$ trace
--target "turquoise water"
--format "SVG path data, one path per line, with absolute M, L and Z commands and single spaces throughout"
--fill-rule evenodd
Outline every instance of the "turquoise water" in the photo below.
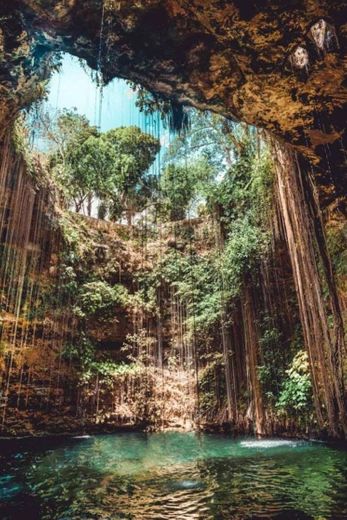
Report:
M 151 434 L 129 433 L 72 439 L 56 442 L 39 440 L 29 443 L 1 444 L 0 467 L 0 520 L 116 520 L 120 519 L 157 520 L 272 518 L 281 519 L 347 519 L 347 452 L 314 442 L 275 440 L 234 439 L 227 436 L 172 432 Z

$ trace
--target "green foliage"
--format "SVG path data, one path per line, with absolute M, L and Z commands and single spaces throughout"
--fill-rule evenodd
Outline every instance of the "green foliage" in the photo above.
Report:
M 286 372 L 287 376 L 283 383 L 281 392 L 278 399 L 277 406 L 278 410 L 283 412 L 284 411 L 291 415 L 295 416 L 299 414 L 305 414 L 309 413 L 312 407 L 312 388 L 309 369 L 309 365 L 307 352 L 300 350 L 295 356 L 289 368 Z
M 63 351 L 63 358 L 67 360 L 72 361 L 78 364 L 83 370 L 87 370 L 90 365 L 93 361 L 95 357 L 95 347 L 92 342 L 88 339 L 84 333 L 82 333 L 75 342 L 66 344 Z
M 98 376 L 100 381 L 105 383 L 110 386 L 118 378 L 136 374 L 140 372 L 141 366 L 135 363 L 116 362 L 106 359 L 97 359 L 96 356 L 97 353 L 95 345 L 82 333 L 76 342 L 65 345 L 62 355 L 65 360 L 74 362 L 80 371 L 80 383 L 86 383 Z
M 271 209 L 272 179 L 272 168 L 267 151 L 262 149 L 259 154 L 255 144 L 255 136 L 240 127 L 232 136 L 232 127 L 222 121 L 212 121 L 215 135 L 223 134 L 221 138 L 224 142 L 226 159 L 228 152 L 233 160 L 221 181 L 206 185 L 205 194 L 210 213 L 218 218 L 221 224 L 221 232 L 225 239 L 225 245 L 219 259 L 211 259 L 218 274 L 215 278 L 214 287 L 220 292 L 221 277 L 224 281 L 224 289 L 229 299 L 238 295 L 242 286 L 245 275 L 253 273 L 259 261 L 266 253 L 268 246 L 269 239 L 267 231 L 268 216 Z M 205 147 L 211 147 L 212 137 L 209 143 L 205 142 Z M 207 290 L 211 300 L 210 286 Z M 215 300 L 220 300 L 220 295 L 216 295 Z M 198 135 L 203 132 L 200 128 Z
M 86 161 L 82 151 L 86 152 L 86 147 L 85 143 L 89 141 L 91 149 L 93 141 L 98 138 L 99 133 L 96 127 L 90 125 L 88 119 L 84 116 L 79 114 L 75 111 L 66 109 L 58 113 L 57 117 L 53 118 L 48 114 L 43 114 L 41 123 L 44 135 L 48 142 L 50 147 L 49 159 L 50 167 L 56 183 L 68 203 L 74 202 L 77 209 L 81 207 L 82 204 L 88 195 L 94 188 L 95 183 L 94 172 L 89 169 L 84 169 L 86 165 Z
M 90 136 L 80 145 L 69 152 L 68 158 L 68 162 L 65 168 L 69 176 L 69 180 L 71 185 L 71 190 L 74 190 L 75 201 L 77 197 L 76 209 L 80 209 L 80 205 L 83 203 L 87 196 L 94 194 L 103 194 L 108 193 L 113 189 L 112 176 L 112 172 L 116 158 L 114 149 L 105 141 L 99 137 Z
M 235 147 L 238 143 L 238 134 L 242 131 L 240 125 L 236 124 L 230 120 L 210 112 L 203 112 L 195 110 L 189 110 L 189 116 L 190 124 L 186 131 L 177 136 L 175 140 L 171 143 L 165 158 L 166 162 L 174 162 L 180 164 L 184 164 L 187 159 L 193 161 L 198 158 L 202 159 L 208 162 L 213 169 L 216 177 L 224 174 L 231 165 L 235 156 Z
M 133 363 L 128 364 L 121 362 L 122 363 L 117 363 L 110 361 L 92 361 L 83 372 L 81 379 L 81 383 L 87 383 L 91 380 L 95 380 L 95 376 L 99 376 L 99 383 L 103 383 L 110 387 L 112 386 L 117 379 L 126 377 L 136 375 L 140 373 L 141 369 L 140 365 Z
M 115 306 L 125 306 L 128 302 L 128 294 L 127 290 L 124 286 L 120 285 L 111 286 L 103 281 L 99 280 L 83 284 L 80 288 L 75 307 L 75 314 L 82 318 L 89 318 L 95 316 L 101 317 L 104 319 L 108 319 L 115 311 Z
M 81 229 L 76 222 L 73 221 L 69 214 L 63 213 L 59 216 L 59 220 L 58 222 L 60 231 L 64 240 L 64 242 L 69 251 L 75 251 L 81 243 L 82 233 Z
M 112 146 L 115 154 L 116 160 L 114 167 L 120 180 L 123 184 L 123 189 L 136 184 L 140 175 L 147 171 L 159 150 L 159 145 L 158 140 L 149 134 L 143 132 L 135 126 L 117 128 L 110 130 L 101 136 L 104 141 L 110 146 Z
M 149 168 L 153 162 L 160 148 L 159 141 L 150 135 L 142 132 L 139 128 L 133 126 L 114 129 L 102 134 L 101 139 L 107 147 L 112 153 L 112 163 L 107 171 L 107 182 L 102 190 L 98 192 L 99 196 L 110 202 L 111 213 L 114 217 L 118 217 L 124 212 L 128 215 L 128 219 L 130 224 L 131 217 L 136 211 L 140 211 L 144 207 L 151 196 L 155 185 L 155 179 L 147 173 Z
M 247 216 L 248 220 L 261 227 L 264 226 L 264 221 L 271 207 L 272 193 L 272 166 L 267 149 L 263 150 L 258 154 L 254 141 L 246 132 L 239 144 L 240 148 L 231 167 L 230 167 L 220 183 L 215 186 L 209 195 L 208 203 L 212 211 L 215 210 L 220 217 L 226 228 L 228 230 L 240 216 Z
M 266 232 L 260 227 L 253 222 L 249 215 L 245 215 L 243 218 L 239 218 L 231 224 L 229 224 L 229 236 L 224 250 L 222 254 L 221 263 L 230 296 L 234 297 L 239 294 L 246 274 L 250 274 L 255 269 L 260 258 L 266 253 L 268 245 L 268 237 Z
M 213 171 L 210 164 L 203 157 L 190 162 L 184 165 L 180 164 L 170 163 L 165 167 L 161 176 L 161 184 L 160 182 L 162 213 L 171 221 L 181 220 L 186 218 L 188 210 L 202 200 L 211 182 L 213 182 Z
M 202 254 L 198 253 L 193 227 L 187 227 L 186 235 L 175 233 L 175 241 L 180 243 L 180 250 L 168 250 L 163 256 L 160 263 L 150 275 L 144 276 L 141 285 L 146 287 L 144 295 L 151 295 L 153 304 L 156 295 L 149 289 L 159 286 L 161 278 L 175 288 L 176 294 L 187 307 L 188 313 L 186 324 L 189 333 L 206 333 L 220 322 L 222 308 L 240 295 L 245 278 L 254 277 L 261 259 L 267 254 L 269 244 L 268 219 L 271 210 L 272 178 L 272 169 L 266 149 L 259 152 L 254 143 L 254 135 L 240 128 L 237 135 L 237 142 L 232 153 L 233 161 L 227 169 L 224 177 L 218 179 L 213 165 L 210 161 L 205 148 L 210 149 L 211 143 L 205 142 L 204 154 L 197 154 L 192 162 L 181 161 L 180 155 L 182 151 L 178 142 L 176 151 L 178 160 L 166 166 L 162 175 L 161 184 L 164 212 L 170 220 L 182 219 L 186 216 L 188 208 L 198 201 L 206 201 L 208 211 L 221 225 L 220 232 L 223 244 L 219 250 L 213 244 Z M 225 126 L 223 138 L 228 143 L 229 151 L 233 140 L 228 134 L 231 130 L 230 124 Z M 193 126 L 189 146 L 195 147 Z M 209 232 L 214 243 L 216 239 L 214 231 L 210 224 Z M 218 132 L 218 124 L 223 127 L 222 122 L 214 121 L 216 136 Z M 197 133 L 202 134 L 200 126 Z M 172 151 L 170 159 L 175 157 Z
M 235 160 L 220 183 L 211 190 L 207 202 L 211 212 L 217 214 L 221 227 L 221 233 L 224 237 L 225 242 L 220 259 L 220 270 L 230 299 L 238 296 L 246 278 L 254 278 L 260 261 L 267 254 L 269 243 L 268 223 L 272 205 L 272 167 L 266 150 L 264 149 L 259 155 L 252 136 L 245 132 L 239 138 L 238 147 L 235 153 Z
M 74 202 L 76 211 L 80 211 L 84 204 L 96 195 L 100 198 L 104 208 L 109 208 L 111 214 L 114 218 L 118 218 L 125 212 L 129 215 L 140 210 L 150 196 L 153 185 L 153 179 L 147 172 L 160 148 L 159 141 L 150 135 L 143 132 L 135 126 L 117 128 L 101 134 L 95 127 L 91 126 L 86 118 L 73 111 L 63 111 L 56 120 L 45 119 L 46 135 L 51 143 L 50 165 L 56 181 L 60 187 L 68 203 Z
M 186 168 L 169 164 L 162 174 L 161 185 L 161 191 L 165 201 L 166 211 L 168 214 L 170 221 L 181 220 L 185 218 L 188 206 L 193 196 L 194 190 L 194 186 L 192 180 L 189 176 Z
M 130 217 L 153 201 L 153 191 L 156 198 L 156 219 L 173 222 L 198 213 L 198 207 L 203 207 L 206 229 L 206 243 L 199 236 L 194 223 L 177 224 L 168 248 L 158 256 L 152 270 L 140 269 L 136 276 L 139 289 L 131 296 L 122 285 L 114 285 L 110 276 L 88 272 L 88 246 L 83 227 L 66 219 L 62 227 L 67 249 L 62 279 L 75 304 L 74 309 L 82 330 L 89 318 L 108 319 L 114 316 L 118 306 L 135 308 L 151 315 L 158 315 L 163 293 L 158 289 L 170 286 L 178 301 L 184 304 L 183 327 L 186 341 L 193 341 L 205 367 L 200 373 L 201 408 L 204 413 L 225 404 L 224 364 L 221 353 L 214 351 L 211 359 L 204 358 L 209 346 L 221 350 L 221 320 L 226 318 L 228 327 L 228 311 L 242 295 L 244 283 L 256 283 L 259 266 L 269 250 L 269 220 L 272 208 L 272 166 L 265 145 L 258 146 L 256 132 L 208 113 L 197 117 L 185 139 L 178 137 L 168 153 L 158 186 L 148 171 L 159 148 L 158 141 L 135 127 L 114 129 L 101 135 L 82 120 L 77 121 L 78 135 L 74 135 L 70 116 L 61 124 L 73 146 L 65 146 L 61 158 L 51 157 L 56 173 L 62 173 L 67 192 L 80 203 L 95 193 L 102 201 L 101 214 L 110 213 L 115 219 L 125 214 Z M 288 358 L 281 356 L 282 338 L 274 323 L 270 321 L 262 326 L 261 348 L 264 355 L 264 364 L 257 369 L 268 403 L 287 413 L 299 413 L 310 400 L 310 379 L 303 363 L 299 367 L 296 357 L 287 373 Z M 128 363 L 120 365 L 102 357 L 82 336 L 81 345 L 70 349 L 71 357 L 82 359 L 83 380 L 87 382 L 96 376 L 112 385 L 113 380 L 152 362 L 148 353 L 154 351 L 148 333 L 138 333 L 129 338 L 121 351 Z
M 335 274 L 340 283 L 342 290 L 347 291 L 347 226 L 343 221 L 342 223 L 334 222 L 327 224 L 327 244 L 329 253 L 332 261 Z
M 272 405 L 275 403 L 281 390 L 282 381 L 285 374 L 286 354 L 287 346 L 284 342 L 281 334 L 279 330 L 274 324 L 273 317 L 265 316 L 262 321 L 261 326 L 262 333 L 259 342 L 261 349 L 264 364 L 258 367 L 258 374 L 264 394 L 268 402 Z
M 188 254 L 171 250 L 166 253 L 150 277 L 163 280 L 175 288 L 175 293 L 186 306 L 189 312 L 186 322 L 189 334 L 199 331 L 205 331 L 217 321 L 220 316 L 222 292 L 220 279 L 217 262 L 218 258 L 216 255 L 211 255 L 201 256 L 194 254 Z
M 58 115 L 58 117 L 52 119 L 48 114 L 44 114 L 45 120 L 43 123 L 46 129 L 46 134 L 51 146 L 53 152 L 51 157 L 52 161 L 61 161 L 65 162 L 70 154 L 74 152 L 78 148 L 91 136 L 97 137 L 100 134 L 95 126 L 91 126 L 87 118 L 83 115 L 78 114 L 75 110 L 63 109 Z

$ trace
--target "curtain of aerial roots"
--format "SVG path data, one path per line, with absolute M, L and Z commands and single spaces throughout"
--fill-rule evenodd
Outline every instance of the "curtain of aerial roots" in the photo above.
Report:
M 237 423 L 237 412 L 238 408 L 237 403 L 237 394 L 236 389 L 237 381 L 235 365 L 235 353 L 233 346 L 231 330 L 231 326 L 228 321 L 229 310 L 225 296 L 226 284 L 223 272 L 221 270 L 219 283 L 221 289 L 220 314 L 220 325 L 224 367 L 224 372 L 226 388 L 227 408 L 227 417 L 229 422 Z M 215 244 L 216 249 L 220 256 L 224 248 L 224 236 L 220 219 L 218 215 L 215 215 L 213 221 L 213 225 Z
M 324 235 L 317 236 L 317 227 L 307 201 L 307 193 L 310 202 L 314 201 L 308 190 L 307 183 L 303 184 L 302 174 L 294 155 L 286 148 L 273 143 L 277 174 L 276 189 L 276 199 L 282 218 L 291 261 L 305 342 L 309 357 L 313 385 L 315 409 L 319 426 L 323 429 L 327 422 L 330 435 L 338 436 L 347 434 L 346 412 L 344 398 L 342 366 L 343 340 L 343 328 L 333 279 L 324 243 Z M 318 253 L 323 270 L 328 275 L 327 286 L 329 294 L 329 304 L 324 301 L 322 276 L 317 259 Z M 333 319 L 334 325 L 333 330 L 329 328 L 329 316 Z
M 7 420 L 12 421 L 10 411 L 27 409 L 32 403 L 36 407 L 42 408 L 61 397 L 60 384 L 60 354 L 67 317 L 60 319 L 59 323 L 47 313 L 47 304 L 45 297 L 49 284 L 49 269 L 54 241 L 54 237 L 50 236 L 48 207 L 52 207 L 47 189 L 36 190 L 26 171 L 25 160 L 13 151 L 8 138 L 1 148 L 0 187 L 0 245 L 1 249 L 0 282 L 2 317 L 0 333 L 1 355 L 0 403 L 1 409 L 1 428 L 6 425 Z
M 251 397 L 251 409 L 249 414 L 254 423 L 255 429 L 255 433 L 261 435 L 265 433 L 264 426 L 264 414 L 262 392 L 261 386 L 258 375 L 258 367 L 260 363 L 260 352 L 257 327 L 256 323 L 256 313 L 253 294 L 249 283 L 245 280 L 243 289 L 242 308 L 242 312 L 247 368 L 247 375 L 248 385 Z
M 284 343 L 280 359 L 275 358 L 271 361 L 281 364 L 281 368 L 285 370 L 291 361 L 290 350 L 285 344 L 295 335 L 299 311 L 295 302 L 295 290 L 292 269 L 277 207 L 268 214 L 268 228 L 271 234 L 271 247 L 266 256 L 262 259 L 256 277 L 251 273 L 244 277 L 243 286 L 240 297 L 228 305 L 224 298 L 221 299 L 221 340 L 225 373 L 228 419 L 236 430 L 244 432 L 252 428 L 256 434 L 272 434 L 280 428 L 293 426 L 295 432 L 296 426 L 288 423 L 289 419 L 283 419 L 287 423 L 283 425 L 270 406 L 265 406 L 263 394 L 264 390 L 260 384 L 258 366 L 266 364 L 260 343 L 261 331 L 261 324 L 265 319 L 264 326 L 276 330 Z M 220 252 L 224 246 L 219 222 L 217 218 L 214 223 L 216 247 Z M 240 405 L 245 394 L 249 396 L 247 411 Z M 221 279 L 222 296 L 226 283 Z
M 153 328 L 153 335 L 154 351 L 152 357 L 154 380 L 152 391 L 153 404 L 159 405 L 159 421 L 157 427 L 178 427 L 190 429 L 194 420 L 196 401 L 195 362 L 193 346 L 186 327 L 187 313 L 187 307 L 178 294 L 175 286 L 166 283 L 162 280 L 158 290 L 157 299 L 158 307 L 155 326 Z
M 221 338 L 224 366 L 228 419 L 234 426 L 244 431 L 247 427 L 248 420 L 253 423 L 255 433 L 261 435 L 265 433 L 264 420 L 264 410 L 261 386 L 258 375 L 258 367 L 260 363 L 261 351 L 259 343 L 259 333 L 256 323 L 258 315 L 254 300 L 254 295 L 251 289 L 252 281 L 245 278 L 240 302 L 234 302 L 234 309 L 230 317 L 231 325 L 228 319 L 230 312 L 224 297 L 226 282 L 221 274 L 221 320 Z M 239 416 L 238 405 L 238 400 L 242 392 L 241 388 L 245 381 L 250 397 L 250 401 L 246 417 Z M 216 249 L 220 252 L 224 249 L 224 240 L 220 222 L 216 217 L 214 224 Z M 269 289 L 265 283 L 261 285 L 266 293 Z M 243 364 L 246 368 L 246 373 L 242 368 Z
M 190 337 L 186 327 L 186 321 L 189 317 L 187 307 L 176 292 L 175 288 L 171 287 L 170 303 L 171 301 L 170 310 L 171 341 L 169 356 L 175 360 L 175 365 L 171 369 L 171 376 L 174 380 L 173 388 L 177 396 L 175 400 L 179 417 L 181 414 L 181 421 L 183 421 L 183 425 L 187 425 L 194 420 L 196 402 L 197 396 L 195 352 L 194 349 L 194 339 Z

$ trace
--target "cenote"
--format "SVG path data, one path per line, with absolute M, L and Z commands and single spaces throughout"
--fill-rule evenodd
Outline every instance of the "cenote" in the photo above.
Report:
M 46 520 L 147 519 L 228 519 L 232 518 L 341 519 L 347 517 L 347 452 L 316 442 L 274 439 L 234 438 L 224 435 L 168 432 L 164 433 L 126 433 L 74 438 L 57 441 L 17 441 L 2 446 L 1 469 L 1 498 L 0 515 L 3 520 L 38 519 Z
M 346 24 L 347 0 L 0 0 L 0 520 L 108 520 L 347 519 L 347 239 Z

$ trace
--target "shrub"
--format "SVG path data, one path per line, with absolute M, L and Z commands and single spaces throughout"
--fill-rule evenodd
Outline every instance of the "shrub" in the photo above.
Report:
M 75 311 L 78 316 L 82 318 L 94 317 L 97 316 L 105 318 L 109 318 L 114 311 L 115 306 L 125 306 L 128 301 L 128 291 L 124 286 L 120 285 L 112 286 L 103 281 L 94 281 L 82 285 L 77 300 L 77 304 L 75 307 Z
M 312 403 L 312 389 L 309 369 L 309 365 L 307 352 L 300 350 L 295 356 L 291 364 L 290 368 L 286 370 L 287 378 L 283 381 L 282 389 L 277 402 L 277 410 L 286 412 L 290 415 L 296 415 L 310 410 Z

